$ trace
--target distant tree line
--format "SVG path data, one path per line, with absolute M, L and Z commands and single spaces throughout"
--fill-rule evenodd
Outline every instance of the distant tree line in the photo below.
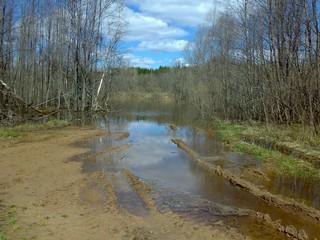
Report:
M 10 112 L 18 111 L 16 97 L 18 96 L 29 106 L 40 107 L 52 106 L 56 108 L 64 107 L 74 110 L 97 109 L 105 106 L 104 98 L 111 76 L 111 70 L 119 66 L 120 58 L 118 51 L 118 46 L 125 29 L 123 17 L 124 2 L 120 0 L 0 0 L 0 78 L 2 82 L 0 86 L 0 114 L 3 118 Z
M 133 89 L 137 86 L 145 86 L 145 91 L 165 91 L 172 92 L 177 100 L 183 100 L 192 104 L 202 113 L 203 117 L 210 119 L 217 118 L 230 120 L 251 121 L 258 121 L 270 123 L 290 124 L 294 123 L 309 124 L 313 132 L 317 134 L 320 121 L 320 35 L 319 31 L 320 17 L 319 13 L 320 7 L 319 0 L 244 0 L 232 2 L 233 9 L 229 9 L 224 12 L 211 11 L 206 21 L 199 27 L 193 44 L 186 47 L 186 57 L 191 67 L 175 67 L 159 76 L 139 76 L 132 70 L 128 69 L 126 75 Z
M 119 69 L 118 73 L 115 77 L 113 88 L 113 94 L 117 95 L 119 92 L 131 94 L 138 93 L 142 94 L 145 93 L 150 93 L 154 94 L 163 93 L 172 93 L 171 85 L 172 85 L 174 81 L 174 77 L 172 74 L 172 68 L 165 66 L 161 66 L 157 69 L 149 68 L 131 67 Z
M 186 46 L 185 57 L 190 66 L 185 68 L 178 64 L 172 68 L 162 67 L 156 70 L 139 68 L 122 68 L 119 44 L 126 28 L 123 19 L 124 1 L 118 0 L 0 0 L 0 120 L 15 111 L 29 107 L 36 109 L 46 106 L 63 107 L 74 110 L 96 110 L 108 108 L 111 93 L 121 92 L 143 92 L 154 93 L 167 92 L 172 94 L 176 101 L 184 101 L 196 107 L 204 118 L 287 124 L 299 123 L 309 125 L 313 132 L 317 134 L 320 121 L 320 38 L 319 33 L 320 5 L 318 0 L 230 0 L 233 7 L 222 12 L 212 10 L 208 15 L 207 19 L 198 29 L 193 43 Z
M 138 67 L 134 69 L 137 71 L 138 75 L 156 74 L 164 73 L 169 71 L 170 69 L 170 67 L 166 66 L 160 66 L 160 67 L 156 69 L 150 68 L 144 68 Z

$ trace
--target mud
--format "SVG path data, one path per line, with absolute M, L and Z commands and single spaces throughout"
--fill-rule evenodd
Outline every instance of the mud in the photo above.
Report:
M 248 167 L 246 163 L 240 166 L 240 172 L 233 172 L 222 166 L 236 164 L 237 159 L 228 159 L 227 154 L 205 139 L 195 127 L 189 131 L 180 125 L 175 131 L 172 124 L 162 124 L 144 120 L 148 117 L 160 118 L 160 114 L 149 114 L 139 115 L 139 122 L 125 122 L 115 127 L 119 133 L 108 133 L 97 130 L 70 128 L 51 131 L 39 131 L 35 134 L 15 140 L 0 141 L 0 215 L 5 218 L 11 206 L 15 206 L 16 224 L 11 224 L 7 221 L 3 223 L 4 233 L 10 239 L 119 239 L 123 240 L 136 239 L 269 239 L 277 240 L 290 239 L 308 240 L 308 227 L 301 229 L 301 224 L 297 227 L 280 221 L 268 211 L 274 205 L 277 210 L 285 210 L 299 219 L 303 218 L 319 226 L 319 213 L 286 198 L 273 194 L 243 178 L 242 173 L 263 182 L 273 181 L 255 165 Z M 193 150 L 183 141 L 170 138 L 183 136 L 188 139 L 189 134 L 193 136 L 191 144 L 200 147 Z M 250 206 L 262 203 L 267 207 L 263 213 Z M 180 151 L 173 143 L 185 151 Z M 223 197 L 235 200 L 222 199 L 218 199 Z M 314 234 L 309 239 L 319 236 Z M 89 165 L 90 171 L 85 168 Z M 201 189 L 195 192 L 194 188 Z
M 82 160 L 88 160 L 93 159 L 97 157 L 105 154 L 114 152 L 119 153 L 123 151 L 131 146 L 130 144 L 125 144 L 121 146 L 110 147 L 112 148 L 107 148 L 103 150 L 93 154 L 90 153 L 85 155 Z
M 106 204 L 113 207 L 116 205 L 117 200 L 116 195 L 108 177 L 105 172 L 95 172 L 90 174 L 85 178 L 84 178 L 79 190 L 80 199 L 87 203 L 96 204 Z M 112 209 L 116 211 L 116 208 Z
M 270 184 L 270 180 L 271 181 L 269 177 L 265 172 L 260 169 L 256 167 L 244 167 L 240 166 L 239 168 L 241 172 L 241 173 L 240 177 L 250 182 L 252 182 L 258 185 L 260 189 L 261 188 L 262 188 L 268 184 Z
M 234 217 L 249 216 L 252 214 L 252 210 L 238 208 L 225 205 L 213 202 L 199 196 L 192 195 L 188 193 L 176 190 L 159 190 L 154 194 L 154 198 L 160 211 L 163 212 L 167 211 L 168 209 L 176 213 L 184 213 L 184 214 L 188 213 L 188 217 L 191 219 L 195 219 L 199 222 L 208 223 L 212 223 L 220 221 L 225 219 L 229 217 L 232 218 Z
M 264 214 L 256 212 L 255 211 L 254 215 L 256 218 L 261 219 L 267 224 L 278 230 L 280 232 L 284 233 L 286 237 L 293 239 L 302 240 L 308 240 L 309 238 L 308 234 L 302 229 L 298 231 L 297 230 L 294 226 L 290 225 L 285 227 L 281 225 L 280 221 L 273 221 L 268 214 Z
M 233 185 L 246 191 L 268 203 L 279 208 L 283 209 L 292 214 L 305 219 L 314 223 L 318 225 L 320 224 L 320 212 L 316 209 L 306 206 L 291 199 L 284 198 L 283 196 L 275 195 L 261 189 L 257 186 L 251 182 L 247 181 L 232 173 L 228 169 L 224 169 L 216 165 L 209 161 L 201 159 L 196 152 L 195 152 L 186 144 L 182 141 L 177 139 L 172 139 L 173 142 L 180 148 L 187 152 L 194 160 L 200 166 L 211 172 L 216 174 L 222 177 L 227 180 Z M 266 220 L 266 222 L 274 227 L 279 231 L 285 233 L 289 237 L 296 239 L 308 239 L 307 234 L 302 230 L 298 231 L 292 226 L 283 226 L 278 222 L 272 221 L 270 217 L 260 213 L 256 213 L 256 216 Z M 264 174 L 256 173 L 265 178 Z
M 178 127 L 174 124 L 170 124 L 170 126 L 169 126 L 171 130 L 176 131 L 178 130 Z
M 117 141 L 121 141 L 128 138 L 130 135 L 130 133 L 128 132 L 123 133 L 119 134 L 116 138 Z
M 226 169 L 222 169 L 220 166 L 216 166 L 212 164 L 199 159 L 198 161 L 199 165 L 200 165 L 217 174 L 223 177 L 228 180 L 231 184 L 244 190 L 249 192 L 255 196 L 271 204 L 280 208 L 284 209 L 292 214 L 296 215 L 310 221 L 314 222 L 318 225 L 320 222 L 320 212 L 316 209 L 308 207 L 291 199 L 287 199 L 281 196 L 272 194 L 266 191 L 262 190 L 253 184 L 235 175 Z
M 134 190 L 141 198 L 151 211 L 156 212 L 158 211 L 155 203 L 153 199 L 150 197 L 151 187 L 143 182 L 130 171 L 126 169 L 123 171 L 129 183 L 133 188 Z
M 171 141 L 175 144 L 181 149 L 182 149 L 188 153 L 191 157 L 197 159 L 198 157 L 198 153 L 197 153 L 194 151 L 186 144 L 181 140 L 177 139 L 172 139 Z
M 80 162 L 67 160 L 73 156 L 85 153 L 88 149 L 74 147 L 73 144 L 82 140 L 96 137 L 103 133 L 97 130 L 70 128 L 56 130 L 51 132 L 45 131 L 40 131 L 27 139 L 5 140 L 0 140 L 0 189 L 1 217 L 7 218 L 5 210 L 14 205 L 15 221 L 10 223 L 6 221 L 2 226 L 4 235 L 9 239 L 76 239 L 80 240 L 91 239 L 117 239 L 121 240 L 138 239 L 158 239 L 162 240 L 179 239 L 249 239 L 241 234 L 234 228 L 219 224 L 211 225 L 202 225 L 186 219 L 170 210 L 163 212 L 158 211 L 154 206 L 151 194 L 152 190 L 139 179 L 129 172 L 98 171 L 93 173 L 83 173 Z M 137 199 L 149 209 L 154 209 L 143 216 L 136 215 L 121 207 L 122 190 L 126 190 L 129 194 L 135 191 Z M 122 182 L 122 186 L 116 187 Z M 41 137 L 42 141 L 38 141 Z

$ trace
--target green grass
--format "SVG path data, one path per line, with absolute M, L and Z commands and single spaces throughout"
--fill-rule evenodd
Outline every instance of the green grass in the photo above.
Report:
M 13 128 L 7 128 L 1 127 L 0 130 L 0 138 L 14 138 L 19 137 L 23 135 L 22 133 Z
M 60 120 L 54 119 L 56 120 L 51 120 L 45 123 L 41 124 L 29 124 L 31 123 L 16 126 L 14 127 L 0 127 L 0 138 L 6 138 L 4 139 L 11 138 L 15 138 L 23 136 L 27 133 L 39 130 L 57 128 L 65 127 L 71 125 L 71 123 L 65 120 Z
M 52 127 L 65 127 L 70 125 L 72 124 L 68 121 L 64 120 L 60 120 L 54 119 L 56 120 L 52 120 L 46 123 L 45 126 Z
M 249 132 L 253 138 L 259 136 L 259 137 L 265 139 L 271 139 L 275 141 L 294 141 L 298 141 L 301 132 L 288 134 L 289 130 L 283 131 L 280 126 L 279 130 L 274 126 L 270 132 L 270 127 L 267 131 L 264 127 L 255 126 L 255 127 L 240 125 L 236 125 L 223 122 L 219 122 L 218 128 L 222 136 L 222 139 L 224 146 L 233 151 L 241 153 L 248 153 L 259 158 L 264 166 L 275 172 L 291 176 L 310 177 L 320 179 L 320 170 L 316 168 L 310 163 L 283 153 L 276 151 L 267 149 L 267 148 L 242 141 L 241 139 L 245 133 L 247 136 Z M 288 137 L 292 136 L 289 140 Z
M 3 231 L 4 231 L 2 222 L 4 219 L 3 218 L 5 217 L 1 216 L 0 217 L 0 240 L 7 240 L 7 239 L 4 234 Z
M 22 208 L 15 206 L 17 205 L 12 205 L 8 206 L 1 208 L 0 215 L 0 240 L 8 240 L 8 237 L 6 236 L 6 232 L 5 230 L 11 231 L 13 230 L 14 232 L 19 231 L 18 234 L 19 235 L 24 233 L 24 231 L 21 231 L 21 226 L 18 225 L 18 222 L 16 218 L 17 216 L 17 211 L 25 209 L 26 208 Z M 22 236 L 19 237 L 14 239 L 22 239 L 20 240 L 27 239 Z
M 234 143 L 239 143 L 240 139 L 240 135 L 238 135 L 246 129 L 244 126 L 228 124 L 223 122 L 221 122 L 218 124 L 218 128 L 219 130 L 222 134 L 223 139 L 223 143 L 224 145 L 232 150 L 242 150 L 240 149 L 236 149 L 239 147 Z
M 15 127 L 16 130 L 18 130 L 22 132 L 34 131 L 38 130 L 54 128 L 65 127 L 71 125 L 71 123 L 65 120 L 61 120 L 56 119 L 40 124 L 26 124 L 20 125 Z
M 16 207 L 15 205 L 11 205 L 11 206 L 1 209 L 0 222 L 0 240 L 7 240 L 7 237 L 5 236 L 4 229 L 5 225 L 6 227 L 11 226 L 14 230 L 19 229 L 18 225 L 16 224 L 17 222 L 16 218 L 15 218 L 17 213 L 16 211 Z

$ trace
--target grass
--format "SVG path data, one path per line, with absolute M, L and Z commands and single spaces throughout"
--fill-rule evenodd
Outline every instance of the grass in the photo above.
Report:
M 13 128 L 7 128 L 1 127 L 0 130 L 0 138 L 14 138 L 19 137 L 23 135 L 22 133 Z
M 0 218 L 0 240 L 7 240 L 7 239 L 4 234 L 4 231 L 2 222 L 3 220 L 1 215 Z
M 224 146 L 233 151 L 241 153 L 248 153 L 259 158 L 264 166 L 275 172 L 291 176 L 306 177 L 310 177 L 320 179 L 320 169 L 315 168 L 314 165 L 302 159 L 294 158 L 293 156 L 279 152 L 280 151 L 271 150 L 265 147 L 243 141 L 244 136 L 256 139 L 264 139 L 268 142 L 270 141 L 273 143 L 285 142 L 289 143 L 294 142 L 296 147 L 299 146 L 303 146 L 307 145 L 311 147 L 317 139 L 308 138 L 300 129 L 296 130 L 295 129 L 291 130 L 282 126 L 278 128 L 275 126 L 270 127 L 267 129 L 262 126 L 254 126 L 236 125 L 224 122 L 219 122 L 218 128 L 222 136 Z
M 7 235 L 9 235 L 6 233 L 20 231 L 16 233 L 16 234 L 20 235 L 25 233 L 26 228 L 23 229 L 18 223 L 17 216 L 17 210 L 21 210 L 25 211 L 27 209 L 24 207 L 17 207 L 16 205 L 12 205 L 10 206 L 3 206 L 1 207 L 0 216 L 0 240 L 7 240 L 9 239 Z M 14 239 L 25 240 L 27 239 L 23 236 L 19 236 L 18 238 L 14 238 Z
M 0 127 L 0 138 L 5 138 L 3 139 L 11 138 L 15 138 L 23 136 L 30 132 L 36 131 L 39 130 L 57 128 L 65 127 L 71 125 L 71 123 L 65 120 L 60 120 L 54 119 L 56 120 L 51 120 L 45 123 L 41 124 L 26 124 L 20 125 L 13 127 Z
M 292 125 L 274 125 L 262 126 L 257 124 L 249 127 L 242 134 L 249 135 L 253 135 L 257 137 L 262 137 L 267 139 L 270 141 L 277 141 L 281 140 L 282 142 L 286 142 L 299 143 L 299 145 L 303 145 L 309 147 L 318 147 L 320 142 L 320 135 L 314 135 L 311 130 L 309 126 L 299 125 L 298 124 Z
M 12 205 L 8 207 L 3 207 L 5 208 L 1 209 L 0 222 L 1 223 L 0 228 L 0 240 L 7 240 L 7 237 L 5 236 L 5 232 L 4 228 L 6 227 L 10 227 L 15 231 L 21 228 L 17 225 L 16 213 L 17 215 L 16 206 L 14 205 Z
M 61 120 L 56 119 L 40 124 L 26 124 L 20 125 L 15 127 L 16 130 L 18 130 L 22 132 L 34 131 L 38 130 L 54 128 L 65 127 L 71 125 L 71 123 L 65 120 Z
M 45 125 L 45 126 L 52 127 L 65 127 L 70 125 L 72 124 L 68 121 L 64 120 L 59 120 L 55 119 L 55 120 L 48 121 Z

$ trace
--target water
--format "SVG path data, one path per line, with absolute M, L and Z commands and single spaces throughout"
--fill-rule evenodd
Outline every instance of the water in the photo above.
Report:
M 281 175 L 273 174 L 269 174 L 270 181 L 268 185 L 268 191 L 278 194 L 293 198 L 296 200 L 312 207 L 320 210 L 320 184 L 318 181 L 311 179 L 306 179 L 299 177 L 290 177 Z
M 185 142 L 201 156 L 207 158 L 218 157 L 218 164 L 227 168 L 236 168 L 242 166 L 252 166 L 261 167 L 259 160 L 248 156 L 240 156 L 234 153 L 226 152 L 221 146 L 221 142 L 218 136 L 210 137 L 198 128 L 206 129 L 206 123 L 202 122 L 197 114 L 190 106 L 141 103 L 118 105 L 123 111 L 115 113 L 107 119 L 101 119 L 95 123 L 108 132 L 129 132 L 131 136 L 121 141 L 116 141 L 114 137 L 98 138 L 88 143 L 92 153 L 101 151 L 105 148 L 119 146 L 126 143 L 132 146 L 121 153 L 106 153 L 83 163 L 83 171 L 88 172 L 102 170 L 108 170 L 117 171 L 123 169 L 130 169 L 134 174 L 150 184 L 160 191 L 164 189 L 168 194 L 168 200 L 174 196 L 183 196 L 184 201 L 179 202 L 181 213 L 185 207 L 190 212 L 190 208 L 200 208 L 191 204 L 188 200 L 192 195 L 196 202 L 203 203 L 203 199 L 216 203 L 244 209 L 249 209 L 269 214 L 273 220 L 281 219 L 283 225 L 293 225 L 298 229 L 304 229 L 311 236 L 320 236 L 320 231 L 319 227 L 291 215 L 280 209 L 271 206 L 248 193 L 236 188 L 220 177 L 210 173 L 201 168 L 182 150 L 172 143 L 171 139 L 178 138 Z M 270 231 L 257 231 L 262 225 L 242 216 L 241 221 L 245 223 L 242 227 L 243 232 L 259 239 L 281 239 L 277 233 Z M 284 189 L 291 189 L 278 178 L 272 180 L 275 192 L 285 193 Z M 174 131 L 170 128 L 170 124 L 178 125 L 178 130 Z M 314 205 L 319 206 L 319 197 L 312 200 Z M 240 225 L 236 222 L 230 225 Z M 300 188 L 305 187 L 300 184 Z

